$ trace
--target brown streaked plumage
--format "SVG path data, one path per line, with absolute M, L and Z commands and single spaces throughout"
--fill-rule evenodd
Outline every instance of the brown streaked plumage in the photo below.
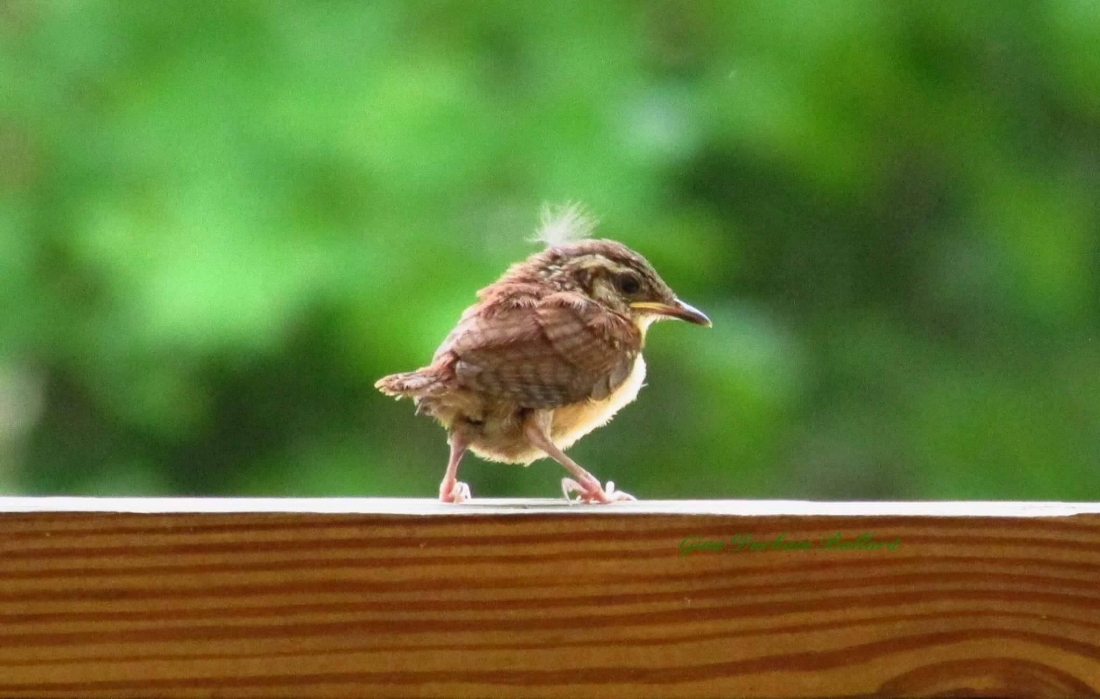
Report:
M 566 496 L 575 491 L 584 502 L 609 502 L 634 498 L 601 483 L 562 451 L 594 429 L 607 423 L 618 410 L 635 398 L 642 385 L 646 368 L 641 353 L 649 324 L 663 318 L 676 318 L 707 326 L 711 323 L 703 313 L 680 301 L 643 256 L 612 240 L 583 240 L 553 245 L 512 266 L 498 281 L 478 292 L 478 302 L 467 309 L 435 354 L 430 365 L 417 371 L 387 376 L 375 384 L 386 395 L 412 398 L 420 411 L 435 417 L 448 431 L 452 454 L 439 493 L 441 501 L 461 502 L 469 498 L 469 488 L 456 480 L 459 461 L 467 449 L 488 460 L 526 464 L 549 455 L 567 469 L 572 477 L 562 479 Z

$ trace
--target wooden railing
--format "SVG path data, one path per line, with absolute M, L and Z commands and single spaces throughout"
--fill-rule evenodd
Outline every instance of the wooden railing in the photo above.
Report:
M 488 501 L 453 507 L 420 500 L 233 500 L 0 498 L 0 697 L 614 697 L 1087 696 L 1100 694 L 1100 504 L 1016 503 L 821 503 L 760 501 L 671 501 L 587 506 L 541 501 Z

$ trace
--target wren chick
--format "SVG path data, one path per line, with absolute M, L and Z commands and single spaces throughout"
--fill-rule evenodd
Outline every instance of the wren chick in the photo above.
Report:
M 709 317 L 679 299 L 645 258 L 616 241 L 584 239 L 555 243 L 513 266 L 496 282 L 478 292 L 478 302 L 464 312 L 427 367 L 382 378 L 374 385 L 386 395 L 412 398 L 419 412 L 435 417 L 449 432 L 450 457 L 438 497 L 444 502 L 461 503 L 471 498 L 468 486 L 456 479 L 459 463 L 467 449 L 490 461 L 528 464 L 549 455 L 571 474 L 561 482 L 567 499 L 575 492 L 584 503 L 607 503 L 635 498 L 601 482 L 563 452 L 580 438 L 608 421 L 624 406 L 635 399 L 647 371 L 641 353 L 649 324 L 661 319 L 678 319 L 710 327 Z M 574 208 L 557 219 L 544 221 L 544 230 L 556 237 L 586 236 L 592 224 Z

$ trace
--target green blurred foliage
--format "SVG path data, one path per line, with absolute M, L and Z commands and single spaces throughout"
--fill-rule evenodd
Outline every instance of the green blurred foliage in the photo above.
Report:
M 447 455 L 442 429 L 372 390 L 375 378 L 424 365 L 474 293 L 527 253 L 541 202 L 580 200 L 602 218 L 600 232 L 646 254 L 681 296 L 712 314 L 714 330 L 662 323 L 649 335 L 649 387 L 614 422 L 573 448 L 578 461 L 640 497 L 986 498 L 1100 500 L 1100 197 L 1100 4 L 1089 0 L 995 3 L 843 1 L 359 2 L 10 0 L 0 3 L 0 488 L 8 492 L 110 494 L 434 495 Z M 468 459 L 461 472 L 477 495 L 554 496 L 562 470 L 546 460 L 526 470 Z

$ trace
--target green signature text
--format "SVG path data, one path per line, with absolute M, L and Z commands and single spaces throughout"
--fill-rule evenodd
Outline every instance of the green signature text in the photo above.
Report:
M 701 553 L 762 552 L 823 550 L 863 552 L 881 552 L 896 551 L 900 549 L 900 537 L 888 540 L 876 539 L 873 533 L 867 532 L 847 537 L 837 532 L 819 539 L 792 539 L 782 532 L 775 537 L 758 539 L 747 533 L 737 534 L 727 538 L 711 538 L 700 536 L 690 536 L 683 539 L 679 547 L 680 557 Z

